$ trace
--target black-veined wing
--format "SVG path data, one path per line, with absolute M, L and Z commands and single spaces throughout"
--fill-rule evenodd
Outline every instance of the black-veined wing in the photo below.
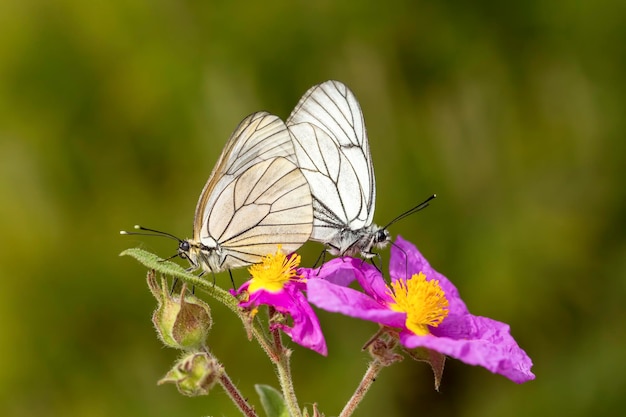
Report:
M 377 239 L 387 239 L 388 235 L 378 234 L 380 228 L 372 224 L 375 205 L 375 179 L 364 120 L 359 104 L 354 95 L 345 85 L 337 81 L 328 81 L 308 89 L 286 122 L 292 136 L 296 161 L 309 183 L 313 197 L 314 215 L 314 226 L 311 239 L 327 244 L 331 253 L 341 255 L 361 254 L 369 257 L 373 245 L 378 244 Z
M 189 259 L 193 267 L 201 267 L 207 271 L 217 272 L 259 262 L 264 255 L 274 252 L 279 244 L 285 253 L 293 252 L 309 239 L 312 229 L 313 216 L 312 199 L 307 181 L 300 170 L 293 162 L 293 145 L 285 123 L 276 116 L 260 111 L 251 115 L 242 121 L 227 143 L 202 192 L 196 208 L 193 239 L 181 242 L 180 254 Z

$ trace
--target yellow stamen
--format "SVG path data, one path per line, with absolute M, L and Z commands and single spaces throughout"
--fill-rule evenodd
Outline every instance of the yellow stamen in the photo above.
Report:
M 301 259 L 299 255 L 292 256 L 288 258 L 282 253 L 280 244 L 276 253 L 267 255 L 260 263 L 251 266 L 248 269 L 252 277 L 248 290 L 249 294 L 262 289 L 271 292 L 279 292 L 289 280 L 296 277 L 296 268 L 299 264 Z
M 448 301 L 440 285 L 438 280 L 434 280 L 426 281 L 426 276 L 421 273 L 413 275 L 409 280 L 397 280 L 391 284 L 390 295 L 395 302 L 390 304 L 390 308 L 395 311 L 406 312 L 407 316 L 406 321 L 406 327 L 417 335 L 426 335 L 430 333 L 427 326 L 437 327 L 445 318 L 448 314 Z

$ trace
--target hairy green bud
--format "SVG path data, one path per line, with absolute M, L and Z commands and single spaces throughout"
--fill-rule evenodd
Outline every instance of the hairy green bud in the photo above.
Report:
M 202 352 L 188 354 L 177 361 L 174 366 L 158 383 L 159 385 L 170 382 L 176 384 L 177 388 L 182 395 L 193 396 L 207 395 L 223 373 L 223 368 L 214 358 L 210 357 L 208 353 Z
M 152 320 L 160 338 L 166 346 L 178 349 L 190 351 L 197 350 L 205 346 L 205 342 L 212 324 L 212 320 L 208 304 L 191 294 L 187 294 L 187 286 L 183 284 L 180 295 L 171 295 L 166 278 L 162 277 L 160 283 L 157 282 L 155 271 L 150 271 L 147 278 L 148 286 L 159 304 L 153 315 Z

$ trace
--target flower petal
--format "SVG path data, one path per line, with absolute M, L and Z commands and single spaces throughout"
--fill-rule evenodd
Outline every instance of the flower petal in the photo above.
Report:
M 451 356 L 469 364 L 482 366 L 491 371 L 502 375 L 518 383 L 534 379 L 535 375 L 531 372 L 532 362 L 528 356 L 517 344 L 510 334 L 509 325 L 488 318 L 471 315 L 456 288 L 445 276 L 434 270 L 413 244 L 399 237 L 391 248 L 390 273 L 392 280 L 404 279 L 418 273 L 422 272 L 428 280 L 438 280 L 445 294 L 449 304 L 449 315 L 436 327 L 429 327 L 431 335 L 417 336 L 406 328 L 406 313 L 394 311 L 390 308 L 391 297 L 383 276 L 376 268 L 359 260 L 347 258 L 334 260 L 324 265 L 321 269 L 308 271 L 307 294 L 309 301 L 320 308 L 358 318 L 374 321 L 390 327 L 401 328 L 400 341 L 407 348 L 424 347 Z M 346 287 L 356 279 L 366 293 Z
M 406 317 L 405 313 L 392 311 L 387 305 L 379 303 L 367 295 L 363 293 L 350 288 L 334 284 L 324 279 L 309 279 L 307 287 L 307 295 L 309 302 L 324 310 L 340 313 L 349 316 L 376 322 L 392 327 L 403 327 Z
M 293 341 L 303 346 L 311 349 L 325 356 L 327 355 L 327 347 L 318 318 L 309 304 L 301 291 L 294 291 L 291 295 L 293 301 L 290 306 L 288 312 L 291 316 L 294 324 L 290 327 L 284 324 L 280 325 L 281 330 L 282 330 L 291 337 Z
M 359 265 L 358 272 L 355 274 L 360 285 L 366 293 L 380 304 L 385 306 L 388 308 L 389 303 L 393 303 L 394 302 L 389 292 L 390 290 L 381 272 L 377 268 L 372 265 L 365 263 L 361 260 L 359 260 Z
M 494 373 L 500 374 L 517 383 L 522 383 L 534 379 L 535 375 L 530 370 L 532 366 L 532 361 L 528 356 L 518 345 L 510 334 L 510 329 L 508 325 L 488 318 L 475 316 L 469 314 L 464 316 L 449 316 L 439 327 L 431 329 L 433 335 L 419 336 L 404 330 L 400 335 L 401 343 L 408 348 L 425 347 L 458 359 L 468 364 L 481 366 Z
M 319 267 L 314 269 L 308 268 L 300 268 L 298 271 L 300 276 L 302 276 L 307 279 L 323 279 L 342 286 L 349 286 L 356 278 L 355 273 L 359 271 L 354 265 L 355 259 L 348 257 L 343 258 L 335 258 Z
M 285 324 L 278 325 L 278 327 L 291 337 L 293 341 L 303 346 L 313 350 L 325 356 L 327 355 L 327 347 L 318 318 L 299 288 L 301 285 L 297 282 L 292 282 L 284 286 L 282 291 L 276 293 L 263 290 L 259 290 L 251 294 L 248 301 L 240 303 L 240 306 L 244 308 L 261 305 L 269 305 L 275 308 L 278 312 L 290 315 L 293 320 L 293 325 L 289 326 Z

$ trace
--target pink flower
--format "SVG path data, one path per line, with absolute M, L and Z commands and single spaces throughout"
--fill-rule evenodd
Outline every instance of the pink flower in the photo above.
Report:
M 279 328 L 288 335 L 296 343 L 313 350 L 323 355 L 327 355 L 327 346 L 318 319 L 302 291 L 306 289 L 306 281 L 296 273 L 296 268 L 300 261 L 300 256 L 294 254 L 287 257 L 279 249 L 276 254 L 268 255 L 261 263 L 254 265 L 249 268 L 252 278 L 238 289 L 236 294 L 248 292 L 248 299 L 239 303 L 240 307 L 252 310 L 259 305 L 266 305 L 271 306 L 278 312 L 292 318 L 292 325 L 278 323 L 271 325 Z
M 477 365 L 504 376 L 517 383 L 522 383 L 536 378 L 531 371 L 532 361 L 513 339 L 508 325 L 491 319 L 470 314 L 456 288 L 446 277 L 434 270 L 413 244 L 398 237 L 391 253 L 390 268 L 391 284 L 387 285 L 381 273 L 373 266 L 353 258 L 335 259 L 314 270 L 300 270 L 308 277 L 307 292 L 309 301 L 320 308 L 358 318 L 376 322 L 388 327 L 398 329 L 400 344 L 409 349 L 421 347 L 430 349 L 460 360 L 471 365 Z M 347 286 L 355 280 L 361 285 L 363 293 Z

